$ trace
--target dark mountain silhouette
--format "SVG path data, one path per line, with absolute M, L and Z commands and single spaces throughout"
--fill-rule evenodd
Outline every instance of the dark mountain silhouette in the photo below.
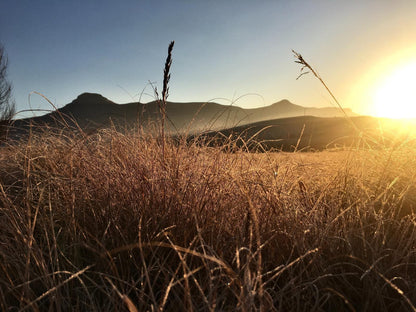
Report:
M 400 122 L 366 116 L 358 116 L 348 109 L 344 110 L 350 117 L 346 118 L 340 110 L 334 107 L 324 108 L 308 108 L 293 104 L 286 99 L 271 105 L 252 109 L 244 109 L 240 107 L 223 105 L 209 102 L 205 103 L 197 102 L 181 103 L 167 102 L 167 133 L 172 136 L 186 134 L 190 141 L 197 139 L 207 140 L 212 145 L 229 145 L 230 140 L 235 144 L 257 150 L 266 149 L 295 150 L 308 149 L 322 149 L 329 147 L 358 144 L 376 147 L 379 142 L 398 142 Z M 160 118 L 158 102 L 117 104 L 98 94 L 83 93 L 70 103 L 59 109 L 43 116 L 16 120 L 8 133 L 8 138 L 12 140 L 26 139 L 29 133 L 39 131 L 58 132 L 82 129 L 84 133 L 92 133 L 101 128 L 115 127 L 120 130 L 136 129 L 140 125 L 148 134 L 157 131 Z
M 358 143 L 373 144 L 372 140 L 394 140 L 396 134 L 397 122 L 388 121 L 385 125 L 394 125 L 389 128 L 383 126 L 383 138 L 378 131 L 383 120 L 378 118 L 357 115 L 347 109 L 347 113 L 350 117 L 346 118 L 340 110 L 334 107 L 324 108 L 308 108 L 293 104 L 286 99 L 271 105 L 252 109 L 246 109 L 236 106 L 229 106 L 210 102 L 206 103 L 196 102 L 182 103 L 168 102 L 166 128 L 168 135 L 186 134 L 190 140 L 201 136 L 214 145 L 227 143 L 228 138 L 239 141 L 240 145 L 248 144 L 250 148 L 259 149 L 259 141 L 267 149 L 298 150 L 306 148 L 319 149 L 340 145 L 344 146 Z M 139 126 L 149 133 L 157 131 L 160 119 L 159 106 L 158 102 L 117 104 L 98 94 L 88 93 L 83 93 L 70 103 L 61 108 L 46 115 L 30 118 L 15 120 L 7 136 L 12 140 L 26 138 L 29 133 L 29 129 L 36 131 L 58 132 L 82 129 L 84 133 L 91 133 L 103 128 L 114 127 L 120 130 L 135 129 Z
M 218 130 L 245 125 L 267 120 L 308 115 L 319 117 L 338 117 L 343 116 L 339 109 L 333 107 L 325 108 L 307 108 L 291 103 L 286 99 L 268 106 L 251 109 L 246 109 L 236 106 L 222 105 L 210 102 L 205 103 L 199 102 L 179 103 L 167 102 L 167 130 L 171 133 L 194 133 L 206 130 Z M 146 104 L 140 103 L 116 104 L 99 94 L 89 93 L 83 93 L 73 101 L 58 110 L 42 116 L 23 119 L 15 121 L 15 128 L 27 128 L 29 124 L 53 127 L 63 125 L 78 126 L 85 130 L 107 127 L 113 124 L 118 127 L 130 127 L 139 125 L 148 130 L 160 120 L 158 101 L 154 101 Z M 350 111 L 346 110 L 349 115 L 356 115 Z

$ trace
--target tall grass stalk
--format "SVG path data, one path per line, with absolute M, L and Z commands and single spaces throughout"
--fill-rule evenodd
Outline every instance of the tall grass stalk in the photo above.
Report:
M 161 129 L 162 151 L 162 155 L 165 156 L 165 147 L 166 141 L 165 132 L 166 112 L 167 100 L 169 93 L 169 86 L 168 86 L 170 79 L 170 69 L 172 62 L 172 52 L 174 44 L 174 41 L 171 41 L 168 47 L 168 55 L 165 62 L 163 80 L 163 87 L 162 92 L 161 99 L 158 99 L 159 107 L 161 115 Z
M 297 60 L 295 62 L 301 65 L 302 65 L 300 75 L 296 78 L 298 79 L 302 76 L 308 73 L 305 69 L 310 70 L 312 73 L 320 82 L 324 87 L 331 97 L 335 102 L 340 110 L 341 110 L 345 117 L 357 132 L 358 133 L 362 132 L 361 131 L 361 130 L 357 128 L 357 127 L 350 117 L 345 111 L 340 103 L 333 93 L 322 78 L 321 77 L 314 69 L 303 57 L 301 54 L 293 50 L 292 51 L 294 55 Z

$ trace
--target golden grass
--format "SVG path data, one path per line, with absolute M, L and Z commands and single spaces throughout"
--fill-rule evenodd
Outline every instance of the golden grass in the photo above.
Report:
M 229 153 L 199 144 L 172 143 L 167 138 L 163 157 L 161 140 L 136 134 L 123 134 L 109 129 L 90 136 L 42 135 L 16 145 L 1 147 L 0 159 L 0 310 L 177 311 L 313 311 L 320 310 L 412 311 L 416 302 L 416 275 L 415 188 L 416 169 L 415 149 L 409 146 L 362 151 L 352 150 L 311 153 L 249 153 L 239 150 Z

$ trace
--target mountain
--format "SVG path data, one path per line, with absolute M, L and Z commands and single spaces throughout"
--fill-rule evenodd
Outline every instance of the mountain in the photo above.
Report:
M 167 102 L 166 111 L 167 115 L 166 126 L 169 133 L 194 133 L 206 130 L 217 130 L 245 125 L 268 120 L 309 115 L 319 117 L 340 117 L 344 115 L 339 109 L 331 107 L 323 108 L 308 108 L 293 104 L 286 99 L 271 105 L 252 109 L 245 109 L 237 106 L 223 105 L 211 102 L 195 102 L 183 103 Z M 27 128 L 29 124 L 55 126 L 69 125 L 74 127 L 78 126 L 85 130 L 107 127 L 113 124 L 118 127 L 131 127 L 139 124 L 146 129 L 151 129 L 160 119 L 159 106 L 158 102 L 117 104 L 99 94 L 91 93 L 83 93 L 70 103 L 59 109 L 46 115 L 18 120 L 14 122 L 15 128 Z M 346 110 L 349 115 L 354 116 L 353 112 Z
M 212 145 L 221 145 L 228 144 L 230 139 L 236 144 L 242 146 L 248 144 L 250 149 L 261 150 L 261 148 L 286 150 L 303 149 L 322 149 L 339 145 L 346 146 L 359 142 L 375 146 L 374 141 L 392 142 L 397 140 L 398 130 L 401 122 L 365 116 L 358 116 L 348 109 L 344 111 L 350 116 L 347 119 L 339 109 L 333 107 L 321 108 L 309 108 L 296 105 L 285 99 L 271 105 L 250 109 L 209 102 L 205 103 L 199 102 L 180 103 L 168 102 L 166 109 L 166 132 L 171 135 L 187 134 L 189 140 L 205 138 Z M 159 103 L 155 101 L 144 104 L 139 102 L 123 104 L 117 104 L 99 94 L 89 93 L 83 93 L 70 103 L 46 115 L 30 118 L 15 120 L 9 130 L 8 136 L 11 140 L 25 138 L 31 131 L 41 131 L 46 129 L 50 132 L 59 132 L 80 128 L 85 132 L 90 133 L 102 128 L 106 128 L 114 126 L 120 130 L 131 129 L 139 126 L 149 133 L 157 130 L 160 120 Z M 260 148 L 258 142 L 262 142 Z
M 334 107 L 314 108 L 305 107 L 294 104 L 287 100 L 283 100 L 268 106 L 251 109 L 246 109 L 248 115 L 252 116 L 251 122 L 255 122 L 260 121 L 281 118 L 286 118 L 300 116 L 330 117 L 345 117 L 342 111 L 338 108 Z M 349 109 L 344 109 L 348 116 L 355 116 L 355 114 Z

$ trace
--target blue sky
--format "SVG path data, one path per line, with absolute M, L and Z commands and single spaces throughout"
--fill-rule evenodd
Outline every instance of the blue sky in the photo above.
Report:
M 363 79 L 380 68 L 393 55 L 402 53 L 411 58 L 416 41 L 416 0 L 310 1 L 268 1 L 222 0 L 204 1 L 192 0 L 150 1 L 52 1 L 2 0 L 0 14 L 0 43 L 4 45 L 9 59 L 9 79 L 13 85 L 18 110 L 29 108 L 28 96 L 31 91 L 41 92 L 59 107 L 70 102 L 83 92 L 97 92 L 117 103 L 137 102 L 138 96 L 150 81 L 161 87 L 163 67 L 169 42 L 175 39 L 169 101 L 208 101 L 213 99 L 224 104 L 242 96 L 235 104 L 244 107 L 268 105 L 283 99 L 305 106 L 333 106 L 325 91 L 310 74 L 296 80 L 300 68 L 295 62 L 290 49 L 298 51 L 315 67 L 342 103 L 358 112 L 365 112 L 365 105 L 357 92 Z M 31 95 L 31 107 L 50 109 L 49 104 L 38 96 Z M 153 100 L 151 87 L 147 87 L 140 101 L 145 102 Z

